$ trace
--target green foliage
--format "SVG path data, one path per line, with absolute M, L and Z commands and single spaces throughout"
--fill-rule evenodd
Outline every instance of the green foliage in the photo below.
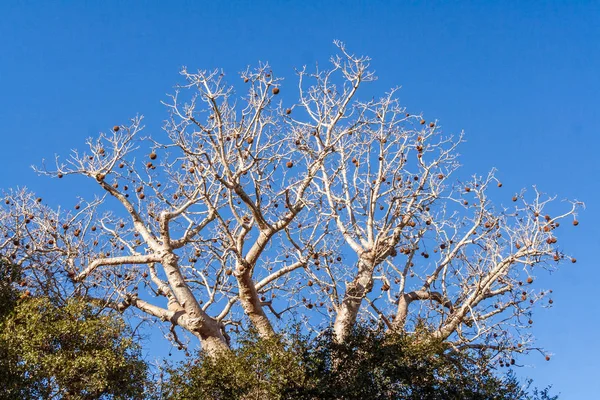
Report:
M 286 343 L 276 338 L 262 341 L 255 333 L 242 338 L 236 350 L 223 353 L 217 357 L 212 357 L 200 352 L 198 359 L 185 361 L 176 369 L 170 369 L 170 381 L 166 384 L 164 398 L 177 399 L 290 399 L 288 392 L 308 384 L 309 379 L 306 374 L 308 367 L 304 365 L 303 354 L 307 349 L 300 347 L 301 342 Z
M 15 302 L 13 309 L 0 319 L 0 387 L 4 388 L 0 398 L 11 399 L 110 399 L 142 399 L 145 382 L 146 364 L 140 359 L 140 350 L 128 333 L 124 321 L 120 318 L 102 313 L 87 304 L 73 300 L 58 307 L 48 298 L 26 297 Z
M 18 267 L 5 261 L 0 258 L 0 319 L 2 318 L 12 310 L 16 304 L 18 294 L 13 285 L 19 280 L 21 275 Z
M 262 340 L 252 333 L 243 340 L 235 351 L 213 358 L 201 353 L 197 359 L 187 361 L 169 371 L 171 375 L 163 398 L 178 399 L 390 399 L 464 399 L 515 400 L 552 399 L 547 392 L 528 395 L 512 374 L 502 378 L 486 367 L 486 356 L 480 353 L 475 360 L 470 355 L 452 352 L 442 343 L 432 340 L 425 335 L 388 335 L 379 330 L 358 328 L 345 344 L 336 344 L 330 332 L 311 341 L 298 334 L 290 335 L 291 340 L 276 339 Z

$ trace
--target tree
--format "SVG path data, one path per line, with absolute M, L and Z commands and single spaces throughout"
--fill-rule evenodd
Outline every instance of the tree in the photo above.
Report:
M 107 399 L 111 398 L 126 399 L 141 398 L 145 387 L 146 365 L 140 356 L 140 349 L 128 332 L 124 321 L 116 316 L 100 313 L 98 309 L 71 299 L 60 305 L 47 297 L 31 297 L 28 291 L 18 291 L 12 286 L 10 277 L 18 277 L 18 269 L 6 263 L 0 263 L 0 294 L 4 300 L 8 297 L 12 301 L 4 303 L 0 317 L 0 399 Z
M 119 310 L 134 309 L 143 315 L 165 321 L 171 338 L 182 348 L 188 346 L 183 331 L 195 336 L 212 355 L 229 349 L 237 331 L 250 325 L 262 338 L 272 338 L 292 315 L 301 315 L 308 330 L 322 332 L 332 323 L 336 341 L 344 344 L 358 321 L 381 320 L 390 332 L 414 332 L 417 321 L 427 327 L 433 337 L 460 349 L 494 348 L 501 363 L 509 362 L 512 353 L 535 349 L 529 333 L 534 305 L 551 303 L 551 291 L 534 289 L 533 277 L 566 261 L 576 262 L 558 247 L 556 230 L 564 220 L 577 224 L 578 201 L 561 208 L 541 192 L 491 195 L 502 186 L 494 171 L 465 180 L 452 177 L 459 174 L 456 149 L 463 137 L 444 133 L 437 122 L 409 112 L 398 102 L 395 88 L 377 100 L 359 100 L 360 87 L 374 80 L 367 57 L 356 57 L 338 42 L 339 55 L 332 58 L 330 70 L 298 70 L 298 100 L 283 96 L 286 87 L 265 63 L 240 74 L 248 93 L 239 99 L 220 71 L 181 72 L 184 81 L 165 104 L 169 112 L 164 137 L 143 137 L 142 116 L 87 141 L 88 151 L 74 153 L 65 161 L 57 157 L 56 168 L 42 167 L 37 171 L 56 178 L 82 176 L 95 181 L 101 194 L 92 200 L 80 198 L 74 210 L 53 209 L 24 189 L 7 193 L 1 219 L 5 239 L 0 249 L 27 273 L 36 291 L 66 293 Z M 512 206 L 494 206 L 493 196 L 513 201 Z
M 502 378 L 486 365 L 486 354 L 474 359 L 460 352 L 450 351 L 444 343 L 438 340 L 425 340 L 430 333 L 423 331 L 416 335 L 388 333 L 379 327 L 358 326 L 344 343 L 337 343 L 331 330 L 316 338 L 308 338 L 295 331 L 289 332 L 280 340 L 262 339 L 253 333 L 243 336 L 240 344 L 232 351 L 213 358 L 202 352 L 195 358 L 191 358 L 169 370 L 170 377 L 163 387 L 163 398 L 176 399 L 278 399 L 301 400 L 353 399 L 409 400 L 460 399 L 513 400 L 554 399 L 546 391 L 529 393 L 530 383 L 523 385 L 510 373 Z

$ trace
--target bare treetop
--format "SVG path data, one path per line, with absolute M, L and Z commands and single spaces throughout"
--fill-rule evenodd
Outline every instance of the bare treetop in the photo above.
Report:
M 551 305 L 551 291 L 536 288 L 534 280 L 543 270 L 552 270 L 563 261 L 574 262 L 557 244 L 557 229 L 561 223 L 577 225 L 576 212 L 581 203 L 566 202 L 562 213 L 549 215 L 548 204 L 555 200 L 533 189 L 533 193 L 502 194 L 511 207 L 492 203 L 490 192 L 503 188 L 494 171 L 461 183 L 453 176 L 459 167 L 456 150 L 463 137 L 443 132 L 437 122 L 406 111 L 393 89 L 378 99 L 360 99 L 360 86 L 375 79 L 366 57 L 356 57 L 337 42 L 338 52 L 326 70 L 299 69 L 297 87 L 276 77 L 266 63 L 240 74 L 247 93 L 239 95 L 219 71 L 181 72 L 184 81 L 164 104 L 168 111 L 163 134 L 144 138 L 141 116 L 87 142 L 86 152 L 73 152 L 67 159 L 57 158 L 56 170 L 41 168 L 37 172 L 59 178 L 80 174 L 95 181 L 102 192 L 95 200 L 80 200 L 74 210 L 52 210 L 25 189 L 8 192 L 1 212 L 2 254 L 27 268 L 26 285 L 37 291 L 52 291 L 66 297 L 75 296 L 122 311 L 135 309 L 140 315 L 165 321 L 169 337 L 183 347 L 188 344 L 182 330 L 198 338 L 209 352 L 229 348 L 231 334 L 252 325 L 264 338 L 276 334 L 279 328 L 295 318 L 317 333 L 332 325 L 338 341 L 344 341 L 359 320 L 376 320 L 389 330 L 413 332 L 418 325 L 452 346 L 496 349 L 502 356 L 535 348 L 529 331 L 535 304 Z

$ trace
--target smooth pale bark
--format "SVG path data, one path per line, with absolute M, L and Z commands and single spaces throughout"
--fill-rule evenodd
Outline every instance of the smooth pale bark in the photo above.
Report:
M 343 301 L 338 307 L 334 327 L 335 340 L 339 343 L 344 342 L 351 332 L 356 322 L 357 317 L 363 298 L 373 289 L 373 272 L 375 265 L 372 261 L 361 259 L 358 264 L 358 272 L 354 280 L 350 283 L 347 286 Z
M 210 354 L 220 351 L 229 349 L 227 342 L 220 328 L 219 323 L 204 312 L 186 283 L 182 275 L 178 265 L 178 256 L 171 252 L 165 252 L 161 258 L 161 263 L 165 271 L 171 289 L 178 303 L 183 307 L 186 317 L 186 328 L 200 338 L 204 349 Z
M 265 313 L 260 300 L 253 280 L 247 271 L 238 276 L 239 298 L 242 306 L 246 314 L 254 327 L 262 338 L 267 338 L 273 337 L 275 333 L 269 320 Z

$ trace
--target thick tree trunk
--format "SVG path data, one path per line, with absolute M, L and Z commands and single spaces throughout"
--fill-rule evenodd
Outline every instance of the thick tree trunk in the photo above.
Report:
M 178 302 L 183 308 L 185 314 L 186 326 L 183 327 L 193 332 L 196 336 L 200 337 L 203 348 L 210 354 L 229 349 L 229 347 L 217 321 L 216 321 L 204 312 L 193 294 L 186 283 L 182 275 L 178 265 L 178 256 L 171 252 L 168 252 L 162 256 L 162 264 L 168 280 L 170 288 Z
M 240 301 L 245 312 L 254 327 L 262 338 L 268 338 L 273 337 L 275 333 L 269 320 L 264 311 L 253 281 L 248 271 L 244 271 L 238 278 L 239 295 Z
M 337 308 L 337 315 L 334 324 L 334 328 L 335 340 L 339 343 L 344 342 L 351 332 L 354 327 L 363 298 L 373 289 L 373 277 L 374 263 L 366 260 L 360 260 L 358 264 L 358 273 L 352 282 L 347 286 L 343 301 Z

